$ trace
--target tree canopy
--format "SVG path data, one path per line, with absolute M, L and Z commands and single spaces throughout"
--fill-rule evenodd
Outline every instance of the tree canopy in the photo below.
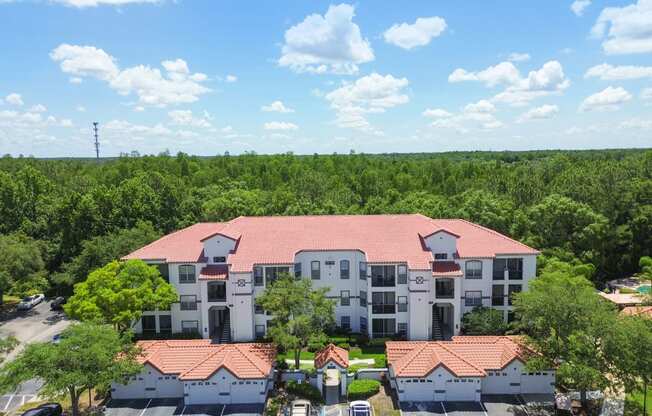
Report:
M 465 335 L 504 335 L 510 327 L 504 320 L 503 311 L 488 307 L 481 307 L 475 307 L 472 311 L 465 313 L 462 317 L 462 330 Z

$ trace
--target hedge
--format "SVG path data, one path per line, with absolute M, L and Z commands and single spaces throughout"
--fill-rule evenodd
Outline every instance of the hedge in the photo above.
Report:
M 355 380 L 350 383 L 347 390 L 348 394 L 348 398 L 350 401 L 354 400 L 358 400 L 365 399 L 378 393 L 380 389 L 381 383 L 376 380 L 364 379 L 366 380 Z
M 288 393 L 295 395 L 308 400 L 314 403 L 318 403 L 322 402 L 322 396 L 320 391 L 316 388 L 311 385 L 306 381 L 306 382 L 300 384 L 293 380 L 288 382 L 287 389 Z

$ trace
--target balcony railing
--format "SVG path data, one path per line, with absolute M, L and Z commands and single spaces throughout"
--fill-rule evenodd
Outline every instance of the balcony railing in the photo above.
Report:
M 379 277 L 372 277 L 372 287 L 393 287 L 396 285 L 395 282 L 395 278 L 393 277 L 389 278 Z
M 372 313 L 375 314 L 391 314 L 395 313 L 395 304 L 373 304 L 372 307 Z

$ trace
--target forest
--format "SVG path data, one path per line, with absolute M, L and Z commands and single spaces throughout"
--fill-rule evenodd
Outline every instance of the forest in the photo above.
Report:
M 406 154 L 260 155 L 254 154 L 196 157 L 185 154 L 148 156 L 128 155 L 112 159 L 41 159 L 5 156 L 0 159 L 0 287 L 4 292 L 20 296 L 30 292 L 70 294 L 74 283 L 85 280 L 91 271 L 167 233 L 200 221 L 225 221 L 241 215 L 362 214 L 419 213 L 435 218 L 464 218 L 499 231 L 541 250 L 545 256 L 594 266 L 593 283 L 599 288 L 608 279 L 626 277 L 638 271 L 639 258 L 652 255 L 652 150 L 593 150 L 589 151 L 467 152 L 427 154 Z

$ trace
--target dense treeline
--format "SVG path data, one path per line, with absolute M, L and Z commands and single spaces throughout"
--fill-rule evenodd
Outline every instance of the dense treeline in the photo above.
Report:
M 198 221 L 225 221 L 240 215 L 422 213 L 431 217 L 461 217 L 498 230 L 565 260 L 576 260 L 596 266 L 595 282 L 628 275 L 638 270 L 639 257 L 652 254 L 652 151 L 632 150 L 609 151 L 463 152 L 440 154 L 295 156 L 290 154 L 265 156 L 252 154 L 201 158 L 183 154 L 118 158 L 96 162 L 92 160 L 40 160 L 29 158 L 0 157 L 0 285 L 19 295 L 31 289 L 69 291 L 71 284 L 84 279 L 90 271 L 168 232 Z

